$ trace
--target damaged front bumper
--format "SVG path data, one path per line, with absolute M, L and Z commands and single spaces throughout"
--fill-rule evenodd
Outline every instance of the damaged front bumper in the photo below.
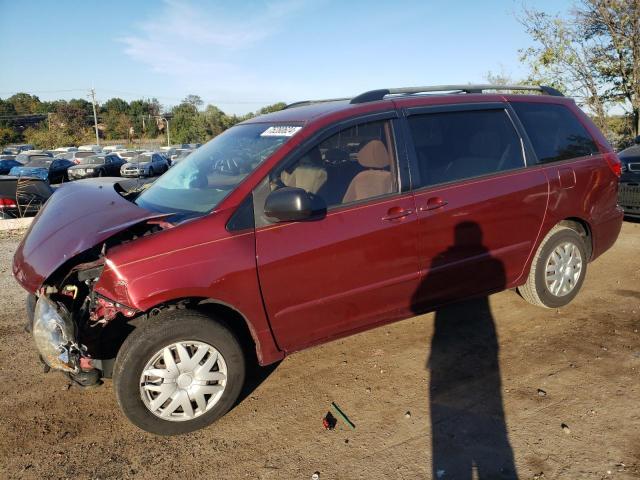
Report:
M 35 343 L 41 358 L 46 365 L 51 368 L 75 374 L 80 372 L 81 349 L 77 342 L 77 329 L 74 321 L 64 307 L 50 300 L 44 295 L 40 295 L 36 301 L 31 328 Z

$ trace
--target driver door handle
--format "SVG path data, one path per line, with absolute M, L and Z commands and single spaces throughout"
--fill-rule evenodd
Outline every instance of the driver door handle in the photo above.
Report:
M 391 221 L 395 220 L 399 220 L 408 216 L 413 213 L 413 209 L 406 209 L 401 207 L 395 206 L 397 207 L 391 207 L 388 211 L 386 216 L 382 217 L 382 220 Z
M 440 197 L 432 197 L 427 200 L 427 204 L 420 207 L 420 211 L 428 211 L 433 210 L 444 207 L 449 203 Z

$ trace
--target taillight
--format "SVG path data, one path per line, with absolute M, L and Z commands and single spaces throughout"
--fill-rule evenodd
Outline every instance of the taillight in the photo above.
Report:
M 76 159 L 73 160 L 75 164 L 80 164 L 81 162 L 81 160 L 76 158 Z
M 8 198 L 0 198 L 0 209 L 9 208 L 16 208 L 17 206 L 16 202 L 14 199 Z
M 609 152 L 604 155 L 606 161 L 609 167 L 616 177 L 620 177 L 622 172 L 622 164 L 618 156 L 614 152 Z

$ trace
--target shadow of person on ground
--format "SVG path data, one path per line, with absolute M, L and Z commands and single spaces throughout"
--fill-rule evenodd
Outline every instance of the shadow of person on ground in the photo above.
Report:
M 433 479 L 507 479 L 518 478 L 506 428 L 501 391 L 501 381 L 498 356 L 498 344 L 493 316 L 486 295 L 451 304 L 462 296 L 461 292 L 476 293 L 502 290 L 505 285 L 505 272 L 501 261 L 493 257 L 484 245 L 480 226 L 473 222 L 463 222 L 455 226 L 453 245 L 433 259 L 427 275 L 414 296 L 413 302 L 415 313 L 421 313 L 430 305 L 448 304 L 436 311 L 434 333 L 427 367 L 430 371 L 429 393 L 432 436 L 432 465 Z

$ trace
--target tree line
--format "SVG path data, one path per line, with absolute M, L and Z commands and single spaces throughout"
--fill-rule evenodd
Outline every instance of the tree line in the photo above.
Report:
M 204 103 L 198 95 L 188 95 L 181 103 L 165 111 L 156 98 L 128 101 L 116 97 L 96 106 L 99 134 L 102 139 L 122 141 L 128 143 L 143 139 L 166 139 L 168 125 L 171 143 L 203 143 L 230 127 L 252 116 L 282 109 L 287 105 L 281 102 L 263 108 L 256 112 L 243 115 L 228 115 L 213 104 L 202 108 Z M 49 148 L 95 142 L 93 107 L 92 103 L 84 99 L 41 101 L 37 96 L 26 93 L 17 93 L 5 99 L 0 99 L 0 145 L 23 142 L 32 144 L 38 148 Z

